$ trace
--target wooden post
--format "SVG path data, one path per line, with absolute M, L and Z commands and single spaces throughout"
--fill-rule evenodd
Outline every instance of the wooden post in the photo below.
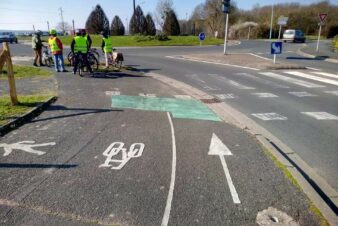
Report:
M 3 43 L 3 49 L 7 54 L 6 64 L 7 66 L 9 87 L 10 89 L 10 94 L 12 105 L 18 105 L 19 101 L 18 103 L 17 95 L 16 86 L 15 82 L 13 66 L 11 58 L 9 46 L 7 42 Z

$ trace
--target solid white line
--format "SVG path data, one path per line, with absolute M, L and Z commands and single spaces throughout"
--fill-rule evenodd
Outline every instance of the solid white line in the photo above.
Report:
M 167 226 L 168 224 L 171 210 L 171 206 L 173 197 L 174 188 L 175 184 L 176 170 L 176 144 L 175 133 L 173 124 L 171 116 L 169 112 L 167 112 L 168 117 L 171 128 L 172 138 L 172 163 L 171 180 L 168 194 L 167 201 L 163 218 L 161 226 Z
M 203 63 L 219 65 L 226 66 L 234 67 L 239 68 L 248 69 L 250 70 L 259 71 L 260 69 L 248 67 L 236 65 L 222 63 L 214 62 L 199 60 L 183 58 L 177 58 L 177 56 L 165 56 L 168 58 L 179 60 L 188 61 L 199 62 Z
M 241 203 L 239 199 L 238 194 L 236 190 L 231 177 L 225 160 L 225 156 L 224 155 L 220 155 L 221 162 L 223 167 L 228 184 L 233 200 L 233 201 L 235 204 L 239 204 Z
M 270 77 L 281 80 L 298 85 L 303 86 L 309 88 L 317 88 L 326 87 L 324 86 L 312 83 L 297 79 L 288 77 L 278 74 L 270 72 L 266 72 L 264 73 L 259 73 L 259 74 Z
M 309 67 L 305 67 L 308 69 L 316 71 L 320 71 L 320 69 Z
M 291 75 L 298 76 L 300 77 L 309 79 L 325 83 L 334 85 L 338 86 L 338 81 L 333 80 L 319 77 L 315 76 L 314 76 L 300 72 L 294 71 L 287 71 L 289 72 L 284 72 Z
M 249 52 L 250 55 L 263 59 L 269 61 L 273 61 L 271 59 L 260 56 L 256 54 L 250 53 Z M 263 52 L 262 54 L 264 54 Z

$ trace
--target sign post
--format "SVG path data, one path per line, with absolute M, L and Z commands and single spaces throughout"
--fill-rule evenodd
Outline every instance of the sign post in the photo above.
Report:
M 317 44 L 316 51 L 317 52 L 319 51 L 319 47 L 320 39 L 321 35 L 322 27 L 323 26 L 328 14 L 326 13 L 320 13 L 319 16 L 320 21 L 319 26 L 319 32 Z
M 204 39 L 205 41 L 205 37 L 206 37 L 204 32 L 201 32 L 199 35 L 200 44 L 200 48 L 202 46 Z
M 224 55 L 226 55 L 227 47 L 228 25 L 229 20 L 230 6 L 230 0 L 223 0 L 223 12 L 226 13 L 225 31 L 224 50 Z
M 276 63 L 277 54 L 281 54 L 282 52 L 282 42 L 272 42 L 271 45 L 271 54 L 274 55 L 273 64 L 277 64 Z

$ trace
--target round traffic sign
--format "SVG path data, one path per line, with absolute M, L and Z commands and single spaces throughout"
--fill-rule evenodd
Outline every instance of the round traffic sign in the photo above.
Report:
M 201 32 L 199 35 L 199 37 L 200 41 L 204 41 L 206 37 L 205 34 L 206 33 Z

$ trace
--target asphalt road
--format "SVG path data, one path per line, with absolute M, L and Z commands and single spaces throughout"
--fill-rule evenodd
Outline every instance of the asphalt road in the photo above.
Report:
M 251 118 L 264 127 L 299 154 L 303 159 L 337 191 L 338 187 L 338 122 L 337 85 L 328 84 L 323 82 L 288 74 L 284 71 L 255 71 L 237 68 L 221 66 L 196 62 L 190 62 L 172 59 L 165 57 L 193 53 L 207 53 L 222 52 L 222 46 L 217 47 L 207 47 L 197 48 L 193 47 L 169 48 L 127 49 L 121 50 L 126 54 L 127 64 L 133 65 L 146 72 L 160 73 L 191 85 L 219 98 Z M 324 78 L 315 73 L 329 73 L 338 77 L 337 71 L 338 65 L 318 60 L 305 59 L 295 53 L 301 44 L 287 43 L 284 47 L 285 53 L 280 58 L 286 61 L 312 68 L 314 70 L 297 71 L 313 76 Z M 245 41 L 241 45 L 228 48 L 230 52 L 250 52 L 265 57 L 272 57 L 267 54 L 270 44 L 262 41 L 255 41 L 249 42 Z M 252 115 L 258 113 L 276 113 L 288 119 L 282 120 L 264 121 Z M 304 114 L 308 112 L 325 112 L 331 114 L 334 120 L 319 120 Z M 271 77 L 261 74 L 267 72 L 277 73 Z M 268 93 L 269 97 L 264 97 L 262 93 Z M 290 78 L 294 80 L 285 81 L 285 78 Z
M 318 220 L 308 210 L 308 199 L 286 179 L 284 175 L 264 153 L 253 138 L 238 128 L 215 120 L 192 119 L 190 115 L 206 116 L 205 112 L 188 112 L 192 105 L 188 100 L 183 107 L 177 99 L 182 92 L 152 79 L 129 73 L 97 74 L 95 78 L 80 78 L 69 73 L 57 75 L 60 97 L 57 103 L 31 122 L 0 139 L 0 144 L 16 144 L 23 141 L 34 141 L 48 146 L 35 148 L 46 153 L 38 155 L 24 151 L 22 145 L 7 155 L 0 158 L 1 175 L 0 198 L 0 218 L 3 225 L 162 225 L 231 225 L 256 225 L 257 213 L 272 206 L 286 213 L 303 225 L 319 225 Z M 338 91 L 337 86 L 303 78 L 280 71 L 272 77 L 264 72 L 171 59 L 166 56 L 194 53 L 222 51 L 222 47 L 131 48 L 122 50 L 125 55 L 127 65 L 131 65 L 145 72 L 156 72 L 189 84 L 217 97 L 245 114 L 270 131 L 293 149 L 337 190 L 337 167 L 338 127 L 337 120 L 318 120 L 301 112 L 327 112 L 338 116 L 337 96 L 325 91 Z M 240 51 L 250 48 L 258 54 L 265 46 L 264 42 L 244 43 L 229 50 Z M 173 104 L 162 109 L 173 109 L 169 115 L 164 111 L 155 111 L 154 101 L 160 97 L 170 98 L 159 100 Z M 12 50 L 14 56 L 26 56 L 30 54 L 29 46 L 16 45 Z M 313 66 L 310 61 L 304 61 L 317 69 L 332 73 L 336 65 L 321 63 Z M 277 120 L 270 115 L 252 115 L 259 113 L 277 113 Z M 121 161 L 108 161 L 115 159 L 128 159 L 120 170 Z M 220 142 L 227 146 L 232 155 L 228 155 L 227 151 Z M 175 110 L 185 109 L 186 113 L 178 112 L 178 118 Z M 231 180 L 225 176 L 228 169 Z M 290 50 L 295 48 L 290 43 Z M 113 104 L 120 103 L 120 108 Z M 31 143 L 24 142 L 25 147 Z

